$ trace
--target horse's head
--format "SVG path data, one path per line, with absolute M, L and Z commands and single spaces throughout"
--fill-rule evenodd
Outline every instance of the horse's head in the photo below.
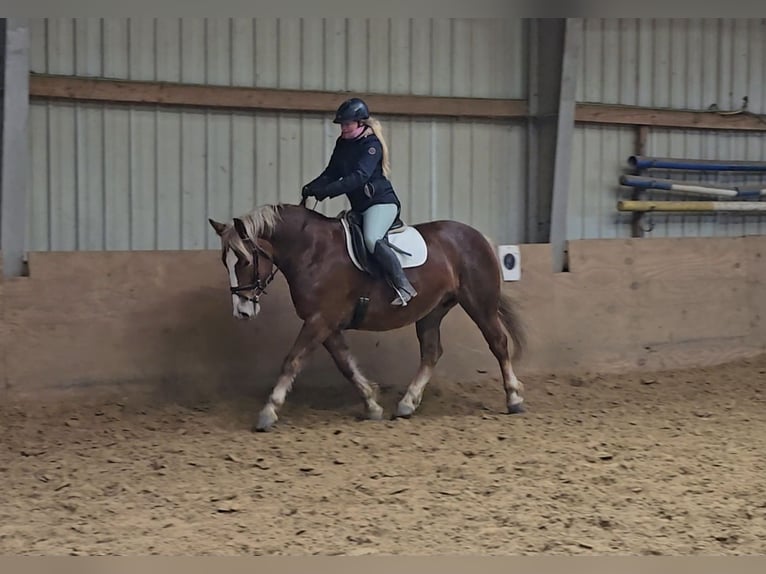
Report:
M 238 319 L 250 319 L 256 317 L 260 310 L 259 297 L 265 292 L 265 288 L 272 279 L 276 271 L 273 260 L 273 249 L 267 241 L 257 237 L 251 237 L 246 226 L 241 219 L 235 218 L 233 224 L 225 224 L 209 219 L 211 225 L 221 240 L 221 260 L 228 274 L 233 308 L 233 316 Z

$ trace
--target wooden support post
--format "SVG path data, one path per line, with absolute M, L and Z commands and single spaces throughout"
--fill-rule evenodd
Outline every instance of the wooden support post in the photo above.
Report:
M 0 248 L 2 252 L 3 275 L 7 277 L 22 276 L 25 272 L 25 242 L 27 218 L 28 153 L 29 67 L 28 49 L 29 45 L 27 19 L 5 18 L 2 23 L 4 29 L 2 118 L 2 143 L 0 175 Z
M 580 54 L 582 20 L 575 18 L 567 18 L 566 24 L 561 72 L 560 90 L 555 152 L 555 161 L 553 173 L 553 184 L 550 237 L 554 273 L 568 270 L 567 257 L 567 231 L 568 203 L 571 175 L 571 154 L 575 123 L 575 107 L 577 76 L 577 66 Z
M 646 144 L 648 137 L 648 126 L 642 125 L 637 128 L 637 140 L 636 145 L 637 155 L 645 155 L 646 151 Z M 639 238 L 644 236 L 644 229 L 642 223 L 644 212 L 634 212 L 631 217 L 632 237 Z M 631 192 L 631 200 L 637 200 L 644 199 L 644 190 L 636 188 Z M 639 175 L 641 170 L 635 169 L 633 175 Z

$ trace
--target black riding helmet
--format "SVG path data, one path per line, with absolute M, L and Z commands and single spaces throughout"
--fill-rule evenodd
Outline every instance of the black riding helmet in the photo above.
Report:
M 333 123 L 339 124 L 348 121 L 361 121 L 369 118 L 369 111 L 365 102 L 359 98 L 352 98 L 343 102 L 337 109 Z

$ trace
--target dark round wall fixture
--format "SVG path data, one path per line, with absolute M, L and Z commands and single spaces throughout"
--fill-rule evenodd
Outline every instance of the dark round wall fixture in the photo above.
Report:
M 512 253 L 508 253 L 504 256 L 503 261 L 503 263 L 506 269 L 511 270 L 515 267 L 516 263 L 516 259 L 514 255 Z

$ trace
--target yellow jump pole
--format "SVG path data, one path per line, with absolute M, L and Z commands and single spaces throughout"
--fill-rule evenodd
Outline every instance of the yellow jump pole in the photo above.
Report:
M 755 201 L 751 202 L 745 201 L 656 201 L 622 200 L 618 202 L 618 211 L 629 212 L 766 212 L 766 201 L 761 202 Z

